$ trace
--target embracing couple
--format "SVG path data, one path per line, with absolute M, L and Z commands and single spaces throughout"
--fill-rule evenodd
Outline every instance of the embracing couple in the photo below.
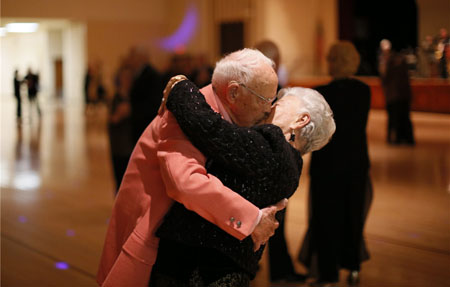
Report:
M 211 84 L 200 90 L 190 81 L 181 76 L 173 77 L 167 85 L 163 102 L 158 115 L 146 129 L 134 149 L 116 199 L 108 229 L 97 279 L 100 286 L 248 286 L 255 275 L 265 244 L 283 219 L 287 200 L 297 189 L 302 168 L 302 155 L 321 148 L 328 142 L 335 130 L 332 111 L 322 96 L 312 89 L 298 88 L 283 89 L 276 93 L 278 81 L 273 62 L 257 50 L 245 49 L 226 55 L 216 64 Z

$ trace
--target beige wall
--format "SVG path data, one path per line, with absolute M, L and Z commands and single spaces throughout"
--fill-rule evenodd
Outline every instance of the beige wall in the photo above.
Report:
M 188 3 L 195 3 L 200 13 L 197 31 L 193 39 L 186 47 L 186 51 L 193 54 L 206 53 L 212 63 L 219 58 L 218 27 L 220 21 L 237 19 L 242 20 L 247 24 L 246 45 L 250 46 L 263 39 L 271 39 L 280 46 L 283 65 L 287 68 L 291 79 L 309 76 L 326 74 L 325 54 L 331 43 L 336 40 L 338 35 L 337 0 L 165 0 L 76 0 L 1 0 L 1 17 L 55 18 L 67 19 L 73 22 L 84 23 L 86 28 L 86 61 L 100 59 L 104 65 L 105 79 L 111 87 L 112 78 L 120 57 L 125 54 L 133 44 L 146 44 L 150 50 L 150 60 L 158 69 L 164 70 L 170 54 L 161 50 L 155 45 L 155 41 L 174 32 L 183 19 Z M 450 28 L 450 0 L 417 0 L 419 11 L 419 41 L 427 34 L 435 34 L 440 27 Z
M 1 5 L 2 10 L 0 14 L 4 17 L 30 17 L 53 18 L 75 18 L 81 20 L 93 19 L 102 20 L 113 20 L 122 21 L 126 20 L 162 22 L 165 17 L 165 1 L 151 0 L 92 0 L 38 0 L 2 0 Z
M 106 82 L 111 91 L 112 78 L 121 55 L 125 54 L 132 45 L 141 44 L 147 45 L 151 52 L 151 60 L 159 67 L 164 65 L 164 56 L 155 47 L 154 43 L 155 39 L 166 35 L 165 17 L 166 13 L 166 1 L 150 0 L 143 1 L 139 0 L 79 0 L 75 1 L 59 0 L 2 0 L 1 16 L 11 18 L 23 18 L 44 19 L 61 18 L 86 24 L 86 40 L 87 62 L 91 60 L 100 60 L 103 64 L 103 68 Z
M 269 39 L 278 44 L 281 51 L 282 63 L 287 69 L 291 77 L 296 77 L 326 74 L 324 54 L 331 43 L 337 39 L 337 15 L 336 0 L 208 0 L 197 0 L 197 4 L 202 7 L 201 22 L 198 38 L 188 47 L 188 51 L 195 54 L 199 50 L 204 50 L 208 52 L 211 60 L 216 61 L 220 57 L 219 50 L 219 44 L 218 25 L 222 22 L 238 20 L 246 23 L 245 40 L 245 45 L 252 46 L 262 39 Z M 180 6 L 181 0 L 173 0 L 172 4 Z M 322 33 L 319 38 L 319 28 Z M 319 46 L 322 52 L 318 52 Z
M 326 74 L 324 55 L 329 45 L 337 39 L 337 17 L 336 0 L 265 0 L 261 1 L 255 0 L 257 15 L 256 13 L 254 24 L 254 42 L 264 39 L 271 39 L 279 45 L 281 52 L 281 62 L 286 66 L 291 79 L 305 76 Z

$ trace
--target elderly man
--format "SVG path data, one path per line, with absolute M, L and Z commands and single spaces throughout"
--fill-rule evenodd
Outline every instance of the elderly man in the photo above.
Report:
M 152 122 L 143 133 L 134 150 L 118 193 L 107 233 L 97 279 L 98 283 L 103 286 L 148 286 L 151 269 L 156 259 L 159 240 L 154 234 L 174 200 L 179 202 L 236 238 L 241 240 L 251 235 L 256 249 L 268 240 L 279 224 L 274 217 L 275 213 L 285 207 L 286 202 L 282 201 L 277 205 L 260 209 L 236 193 L 226 187 L 215 177 L 207 173 L 205 167 L 206 158 L 189 141 L 180 129 L 173 115 L 167 111 L 162 111 Z M 276 95 L 277 77 L 273 67 L 273 62 L 256 50 L 244 49 L 231 54 L 220 61 L 230 66 L 225 75 L 221 70 L 214 70 L 213 83 L 202 90 L 210 106 L 228 120 L 242 126 L 250 126 L 262 121 L 269 115 L 272 102 Z M 239 82 L 242 88 L 227 84 L 232 81 Z

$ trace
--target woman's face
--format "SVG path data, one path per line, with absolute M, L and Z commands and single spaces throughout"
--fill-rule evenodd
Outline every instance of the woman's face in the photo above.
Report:
M 294 96 L 287 95 L 283 97 L 275 103 L 272 107 L 271 115 L 269 118 L 271 123 L 278 126 L 285 132 L 289 131 L 291 129 L 291 125 L 297 120 L 298 116 L 298 111 L 301 107 L 302 103 L 300 99 Z

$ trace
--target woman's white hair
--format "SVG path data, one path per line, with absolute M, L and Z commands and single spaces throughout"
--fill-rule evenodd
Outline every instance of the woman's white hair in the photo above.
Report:
M 315 90 L 307 88 L 295 87 L 290 88 L 283 88 L 278 94 L 278 99 L 287 96 L 294 96 L 301 100 L 302 105 L 298 107 L 298 114 L 308 113 L 310 116 L 310 122 L 299 130 L 300 138 L 305 141 L 305 144 L 300 152 L 304 154 L 320 149 L 327 144 L 336 130 L 336 126 L 333 117 L 333 113 L 330 107 L 322 95 Z
M 245 48 L 237 51 L 226 56 L 217 62 L 212 77 L 212 84 L 214 88 L 220 90 L 233 80 L 241 82 L 246 85 L 253 79 L 257 77 L 261 67 L 264 65 L 268 65 L 275 69 L 274 62 L 256 49 Z

